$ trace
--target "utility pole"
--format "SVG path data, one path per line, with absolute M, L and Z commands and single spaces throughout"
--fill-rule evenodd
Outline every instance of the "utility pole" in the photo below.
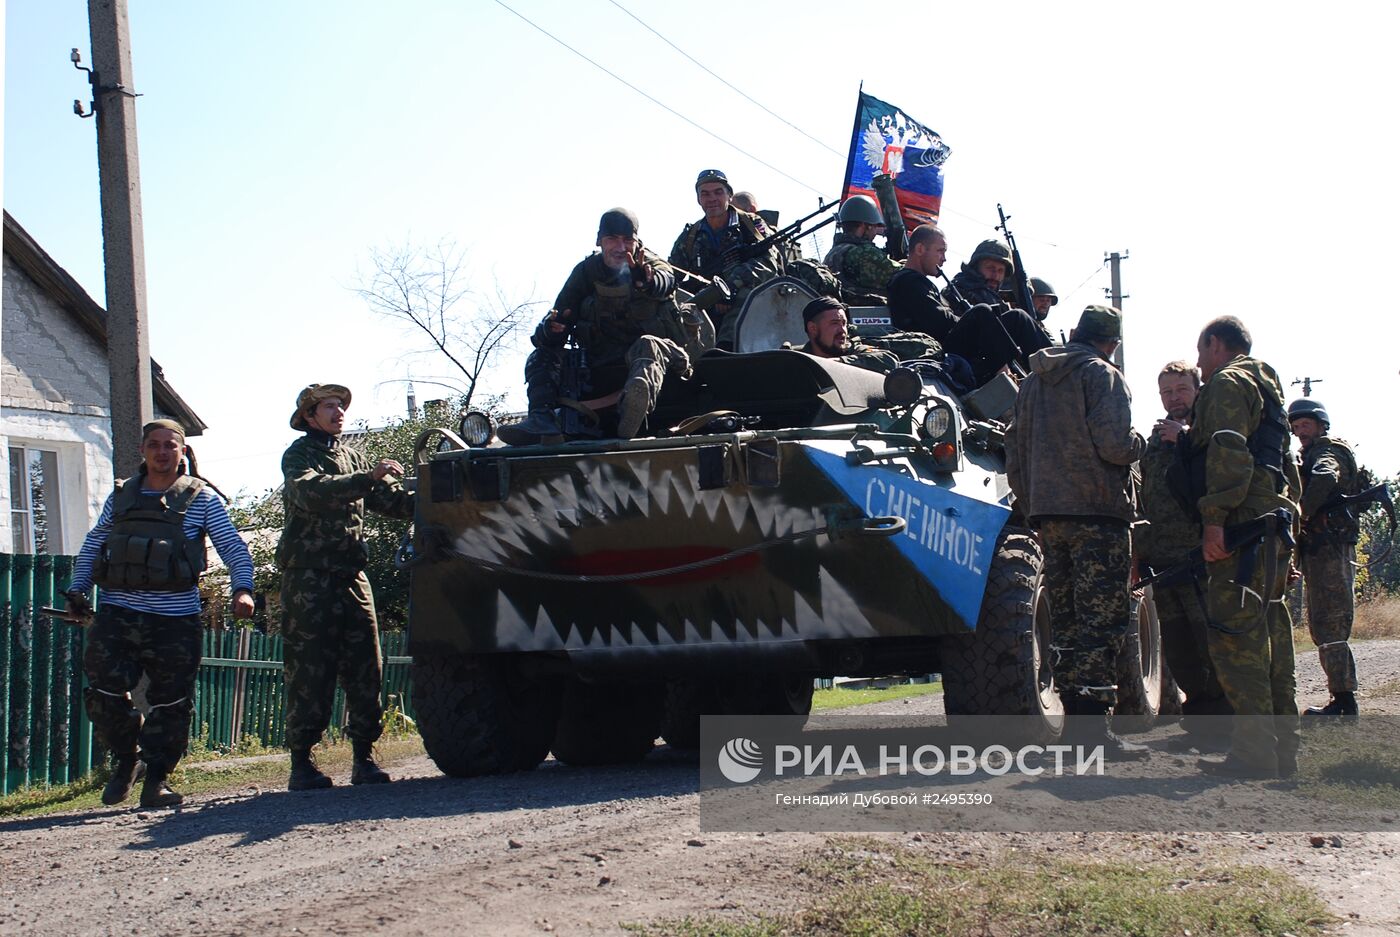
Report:
M 1313 383 L 1321 383 L 1324 379 L 1308 377 L 1306 376 L 1301 378 L 1293 380 L 1291 386 L 1303 385 L 1302 396 L 1310 399 L 1312 395 L 1311 391 Z
M 140 464 L 140 428 L 153 418 L 153 385 L 150 360 L 138 152 L 127 0 L 88 0 L 93 69 L 89 74 L 96 117 L 102 219 L 110 383 L 113 465 L 116 477 L 130 476 Z M 75 110 L 84 117 L 80 107 L 75 101 Z M 74 49 L 74 65 L 80 60 Z
M 1105 254 L 1105 261 L 1110 265 L 1111 285 L 1105 292 L 1110 301 L 1110 305 L 1121 311 L 1123 300 L 1130 297 L 1122 292 L 1120 264 L 1122 260 L 1128 259 L 1129 252 L 1125 249 L 1122 253 L 1114 252 Z M 1123 344 L 1121 340 L 1115 353 L 1114 362 L 1121 371 L 1124 367 L 1124 359 Z

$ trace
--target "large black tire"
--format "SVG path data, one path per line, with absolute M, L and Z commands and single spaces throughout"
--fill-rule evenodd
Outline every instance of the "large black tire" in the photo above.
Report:
M 662 687 L 627 684 L 590 684 L 574 679 L 565 689 L 560 715 L 551 748 L 557 760 L 577 766 L 629 763 L 640 760 L 652 749 L 661 729 Z
M 714 683 L 710 681 L 687 679 L 674 679 L 667 682 L 660 733 L 661 737 L 673 748 L 689 750 L 698 749 L 700 744 L 700 718 L 707 714 L 718 714 L 722 712 Z
M 1054 685 L 1050 646 L 1051 628 L 1049 595 L 1043 580 L 1043 551 L 1030 531 L 1008 527 L 1000 538 L 990 571 L 977 628 L 973 634 L 945 637 L 940 644 L 946 711 L 950 717 L 964 715 L 1032 716 L 1041 720 L 1030 734 L 1042 739 L 1054 739 L 1063 729 L 1064 708 Z
M 1184 694 L 1171 671 L 1164 657 L 1162 664 L 1162 696 L 1158 714 L 1159 718 L 1166 717 L 1178 717 L 1183 715 Z
M 508 655 L 449 654 L 414 659 L 412 670 L 412 702 L 425 749 L 440 770 L 452 777 L 468 777 L 533 769 L 546 757 L 559 713 L 559 693 L 553 684 L 523 679 Z
M 1137 627 L 1129 629 L 1118 659 L 1117 674 L 1118 692 L 1114 715 L 1114 728 L 1121 732 L 1146 731 L 1154 725 L 1161 707 L 1163 691 L 1163 657 L 1159 622 L 1149 588 L 1147 596 L 1132 599 L 1132 611 Z

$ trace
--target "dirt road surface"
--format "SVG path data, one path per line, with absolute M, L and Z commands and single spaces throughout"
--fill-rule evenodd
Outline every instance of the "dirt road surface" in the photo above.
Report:
M 639 766 L 580 770 L 551 763 L 532 773 L 473 781 L 443 778 L 425 757 L 398 764 L 393 786 L 300 793 L 247 789 L 191 797 L 179 810 L 101 809 L 0 823 L 0 934 L 417 934 L 442 931 L 480 934 L 619 933 L 621 924 L 696 914 L 740 918 L 793 909 L 814 899 L 797 860 L 827 841 L 825 835 L 700 833 L 695 763 L 661 748 Z M 1400 834 L 1348 833 L 1319 849 L 1306 833 L 1020 834 L 889 833 L 889 839 L 965 862 L 993 862 L 1004 853 L 1094 857 L 1260 863 L 1285 870 L 1312 885 L 1343 920 L 1336 933 L 1354 935 L 1400 934 Z M 1355 645 L 1364 687 L 1400 686 L 1400 640 Z M 1315 658 L 1300 656 L 1300 701 L 1325 700 Z M 1400 697 L 1362 700 L 1366 711 L 1400 712 Z M 875 705 L 872 711 L 909 711 L 895 703 Z

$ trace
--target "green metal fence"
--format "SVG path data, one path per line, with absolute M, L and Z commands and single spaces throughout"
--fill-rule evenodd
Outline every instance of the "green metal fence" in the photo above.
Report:
M 41 607 L 52 606 L 71 576 L 73 557 L 0 553 L 0 724 L 0 794 L 33 785 L 62 784 L 84 777 L 104 756 L 96 743 L 83 704 L 83 628 L 38 613 Z M 283 746 L 285 727 L 282 638 L 236 625 L 204 632 L 203 661 L 196 682 L 192 738 L 213 749 L 234 750 L 254 740 L 266 748 Z M 409 657 L 404 655 L 404 633 L 382 633 L 385 702 L 412 717 Z M 331 726 L 343 727 L 345 717 L 343 692 L 337 691 Z

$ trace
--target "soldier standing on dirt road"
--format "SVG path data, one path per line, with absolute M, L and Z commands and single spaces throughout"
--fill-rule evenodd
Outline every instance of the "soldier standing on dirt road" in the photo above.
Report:
M 1176 445 L 1187 425 L 1201 384 L 1198 370 L 1183 360 L 1165 364 L 1158 376 L 1159 393 L 1167 416 L 1158 420 L 1148 440 L 1141 462 L 1142 479 L 1141 502 L 1148 521 L 1134 550 L 1153 570 L 1162 571 L 1181 564 L 1201 541 L 1201 525 L 1187 514 L 1167 486 L 1167 469 L 1178 459 Z M 1153 586 L 1153 597 L 1160 624 L 1164 657 L 1179 686 L 1186 692 L 1183 727 L 1189 732 L 1207 725 L 1195 716 L 1229 715 L 1230 708 L 1219 685 L 1208 652 L 1204 597 L 1195 581 L 1163 583 Z
M 147 769 L 140 797 L 141 807 L 166 807 L 181 804 L 183 797 L 169 789 L 166 780 L 186 751 L 202 642 L 198 580 L 205 567 L 205 536 L 211 539 L 230 572 L 233 615 L 243 620 L 253 616 L 253 564 L 248 548 L 231 523 L 222 502 L 183 460 L 188 457 L 183 426 L 164 418 L 144 425 L 141 444 L 142 465 L 137 475 L 118 484 L 80 550 L 66 595 L 70 608 L 85 612 L 92 584 L 102 587 L 101 606 L 87 638 L 83 664 L 88 686 L 85 695 L 87 710 L 98 738 L 116 757 L 116 767 L 101 796 L 105 805 L 126 801 L 142 761 Z M 143 718 L 129 696 L 144 672 L 149 678 L 149 715 Z
M 1132 620 L 1129 587 L 1131 565 L 1129 526 L 1135 514 L 1129 469 L 1144 452 L 1144 439 L 1131 428 L 1131 395 L 1120 371 L 1110 360 L 1122 337 L 1121 312 L 1114 307 L 1086 306 L 1068 345 L 1043 349 L 1031 357 L 1031 373 L 1022 383 L 1006 438 L 1008 480 L 1021 513 L 1038 532 L 1045 552 L 1044 575 L 1051 596 L 1054 674 L 1069 715 L 1094 717 L 1094 729 L 1081 743 L 1102 745 L 1109 759 L 1145 758 L 1147 749 L 1114 736 L 1108 721 L 1117 700 L 1117 660 Z
M 1296 516 L 1297 508 L 1288 495 L 1297 489 L 1296 466 L 1288 454 L 1289 432 L 1278 374 L 1267 364 L 1251 357 L 1252 339 L 1240 319 L 1224 315 L 1206 324 L 1197 343 L 1198 363 L 1204 383 L 1195 403 L 1188 443 L 1186 479 L 1205 488 L 1187 493 L 1198 507 L 1203 526 L 1202 549 L 1207 565 L 1208 645 L 1215 671 L 1235 714 L 1229 755 L 1223 760 L 1201 759 L 1200 769 L 1219 776 L 1268 778 L 1295 774 L 1299 742 L 1294 651 L 1290 618 L 1284 595 L 1289 564 L 1288 552 L 1280 543 L 1261 547 L 1248 583 L 1238 583 L 1238 557 L 1226 551 L 1224 529 L 1282 508 Z
M 387 783 L 391 777 L 373 761 L 372 748 L 382 731 L 382 664 L 373 594 L 365 572 L 368 556 L 363 525 L 365 508 L 394 517 L 412 518 L 415 498 L 392 476 L 403 476 L 403 465 L 392 459 L 370 465 L 365 455 L 341 442 L 345 413 L 351 402 L 351 390 L 339 384 L 310 384 L 299 393 L 290 426 L 304 432 L 282 455 L 284 527 L 275 556 L 282 573 L 281 593 L 287 709 L 286 742 L 292 754 L 288 790 L 330 788 L 334 782 L 313 763 L 311 751 L 329 725 L 338 676 L 345 693 L 349 720 L 345 731 L 353 746 L 352 784 Z
M 1317 645 L 1322 669 L 1326 674 L 1331 698 L 1326 705 L 1305 710 L 1304 715 L 1353 717 L 1359 714 L 1355 696 L 1358 687 L 1355 662 L 1348 643 L 1354 619 L 1355 559 L 1359 530 L 1355 517 L 1342 510 L 1324 511 L 1322 506 L 1335 494 L 1357 494 L 1359 472 L 1355 456 L 1347 442 L 1330 435 L 1330 418 L 1322 402 L 1304 398 L 1289 404 L 1288 413 L 1291 429 L 1301 446 L 1301 471 L 1303 490 L 1300 504 L 1303 533 L 1299 545 L 1299 564 L 1306 584 L 1307 620 L 1312 640 Z

